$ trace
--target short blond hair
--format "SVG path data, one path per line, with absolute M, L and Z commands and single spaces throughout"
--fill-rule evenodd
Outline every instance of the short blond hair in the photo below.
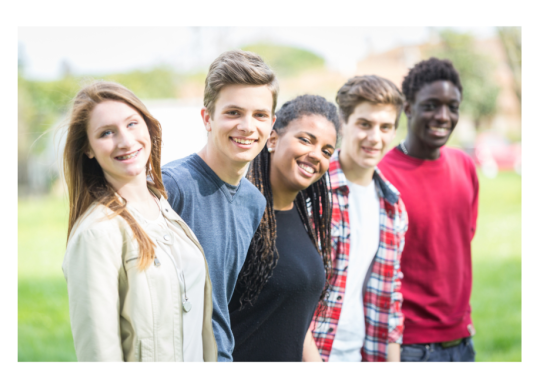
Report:
M 374 75 L 365 75 L 361 76 L 356 76 L 348 80 L 337 92 L 336 99 L 342 117 L 345 123 L 353 112 L 356 106 L 364 101 L 377 105 L 393 105 L 397 111 L 397 115 L 395 123 L 395 128 L 397 128 L 399 120 L 405 100 L 401 91 L 396 87 L 394 83 L 387 79 Z
M 204 105 L 210 114 L 214 114 L 215 104 L 223 87 L 230 85 L 252 85 L 256 86 L 267 85 L 271 92 L 273 97 L 272 116 L 274 114 L 277 103 L 277 97 L 279 90 L 278 81 L 273 71 L 268 67 L 260 56 L 252 52 L 237 50 L 223 52 L 219 57 L 214 60 L 210 66 L 205 82 L 204 99 Z

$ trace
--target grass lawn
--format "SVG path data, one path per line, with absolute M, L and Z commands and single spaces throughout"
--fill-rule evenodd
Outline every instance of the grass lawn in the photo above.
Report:
M 481 191 L 477 233 L 473 243 L 473 263 L 474 281 L 472 297 L 473 319 L 477 334 L 474 339 L 478 361 L 521 361 L 521 177 L 513 173 L 501 173 L 494 179 L 480 178 Z M 68 204 L 60 199 L 49 197 L 18 201 L 18 361 L 76 361 L 69 319 L 67 291 L 61 267 L 65 249 Z

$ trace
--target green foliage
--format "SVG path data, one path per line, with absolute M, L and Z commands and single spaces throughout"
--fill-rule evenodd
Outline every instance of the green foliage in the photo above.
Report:
M 253 52 L 261 56 L 268 65 L 281 77 L 288 77 L 295 76 L 307 70 L 319 69 L 323 67 L 325 63 L 324 58 L 306 50 L 290 46 L 270 44 L 271 43 L 256 43 L 258 44 L 246 45 L 240 49 Z
M 477 361 L 521 361 L 521 177 L 511 172 L 500 172 L 494 180 L 480 176 L 480 203 L 477 233 L 472 245 L 473 267 L 472 315 L 477 334 L 474 338 L 477 354 Z M 18 276 L 19 280 L 18 299 L 18 361 L 75 361 L 75 356 L 69 318 L 67 290 L 61 268 L 65 249 L 68 203 L 54 197 L 30 200 L 20 200 L 18 216 Z
M 461 104 L 461 109 L 462 113 L 468 115 L 475 122 L 478 128 L 481 123 L 494 116 L 497 104 L 497 99 L 500 89 L 495 80 L 495 65 L 492 59 L 487 55 L 477 50 L 473 36 L 469 33 L 458 33 L 448 29 L 440 31 L 441 44 L 432 51 L 431 55 L 441 59 L 447 58 L 451 60 L 458 71 L 460 75 L 461 81 L 463 88 L 463 104 Z

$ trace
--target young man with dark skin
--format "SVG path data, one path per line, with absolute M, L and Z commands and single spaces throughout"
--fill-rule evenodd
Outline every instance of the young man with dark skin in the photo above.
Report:
M 407 101 L 404 108 L 408 121 L 408 135 L 399 146 L 389 152 L 380 163 L 380 169 L 401 193 L 406 206 L 410 222 L 410 226 L 406 235 L 406 245 L 401 261 L 404 277 L 401 291 L 404 299 L 402 309 L 406 320 L 400 361 L 474 361 L 475 354 L 471 337 L 474 331 L 470 315 L 470 298 L 472 282 L 471 244 L 476 228 L 478 201 L 478 181 L 474 164 L 464 152 L 445 146 L 458 121 L 463 89 L 457 72 L 450 61 L 431 58 L 415 65 L 404 79 L 402 86 Z
M 218 349 L 218 361 L 231 362 L 234 343 L 228 308 L 239 273 L 244 263 L 251 240 L 258 227 L 266 206 L 266 200 L 257 188 L 243 177 L 249 164 L 263 149 L 269 136 L 276 118 L 274 114 L 277 101 L 278 85 L 274 74 L 257 54 L 241 51 L 231 51 L 221 54 L 211 65 L 205 82 L 204 103 L 201 113 L 205 128 L 208 133 L 207 144 L 200 152 L 167 164 L 162 169 L 163 181 L 168 194 L 168 200 L 171 206 L 192 229 L 204 250 L 212 283 L 213 299 L 213 312 L 205 312 L 212 315 L 213 327 Z
M 404 102 L 403 95 L 391 81 L 377 76 L 356 76 L 347 81 L 338 91 L 336 98 L 343 119 L 341 148 L 331 157 L 329 171 L 333 201 L 332 224 L 332 275 L 330 279 L 330 293 L 326 301 L 328 307 L 327 314 L 313 317 L 312 332 L 318 352 L 310 358 L 333 362 L 387 361 L 400 361 L 400 345 L 403 335 L 402 297 L 400 291 L 402 274 L 400 263 L 407 223 L 407 214 L 398 192 L 381 173 L 377 167 L 394 137 Z

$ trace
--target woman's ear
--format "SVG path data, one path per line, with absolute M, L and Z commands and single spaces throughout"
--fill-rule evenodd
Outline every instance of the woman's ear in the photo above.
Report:
M 86 148 L 85 155 L 90 159 L 94 158 L 94 153 L 90 147 L 90 145 L 87 150 Z

